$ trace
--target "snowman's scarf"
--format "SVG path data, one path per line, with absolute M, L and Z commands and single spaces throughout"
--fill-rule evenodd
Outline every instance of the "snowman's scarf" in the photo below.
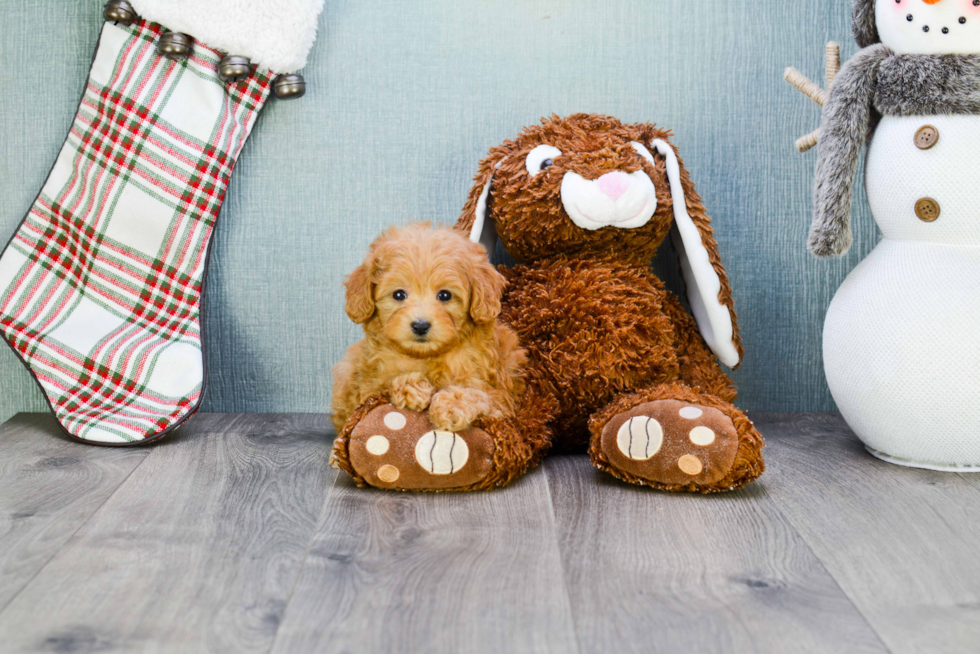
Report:
M 877 73 L 877 86 L 874 96 L 874 107 L 881 115 L 894 116 L 969 114 L 980 115 L 980 55 L 948 55 L 939 56 L 919 55 L 891 55 L 881 61 Z
M 815 211 L 808 244 L 811 251 L 818 256 L 840 255 L 848 250 L 852 242 L 850 222 L 854 180 L 861 150 L 872 134 L 880 116 L 896 116 L 965 114 L 980 115 L 980 55 L 896 55 L 880 43 L 862 50 L 844 66 L 835 80 L 824 109 L 814 190 Z

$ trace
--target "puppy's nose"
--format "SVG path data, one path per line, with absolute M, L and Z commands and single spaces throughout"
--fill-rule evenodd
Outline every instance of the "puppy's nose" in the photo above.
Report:
M 423 336 L 427 334 L 431 326 L 429 322 L 422 320 L 417 320 L 411 323 L 411 328 L 414 334 L 418 336 Z
M 620 171 L 615 171 L 603 175 L 596 180 L 597 185 L 602 192 L 615 202 L 628 190 L 631 181 L 629 175 Z

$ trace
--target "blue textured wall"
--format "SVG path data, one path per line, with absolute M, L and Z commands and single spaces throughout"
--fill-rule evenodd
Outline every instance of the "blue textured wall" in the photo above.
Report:
M 329 368 L 360 333 L 343 315 L 341 280 L 358 262 L 370 240 L 386 225 L 424 219 L 451 223 L 459 213 L 478 161 L 489 148 L 549 113 L 604 112 L 628 121 L 653 121 L 670 128 L 713 218 L 733 287 L 746 347 L 745 363 L 735 374 L 744 407 L 753 410 L 822 410 L 834 408 L 821 371 L 820 336 L 823 315 L 836 287 L 878 238 L 861 198 L 855 248 L 847 258 L 831 263 L 812 260 L 804 250 L 814 153 L 798 155 L 791 144 L 818 124 L 818 109 L 780 79 L 785 65 L 795 65 L 813 77 L 821 77 L 823 44 L 834 38 L 851 54 L 847 0 L 327 0 L 318 39 L 305 72 L 311 90 L 302 101 L 269 104 L 243 154 L 218 225 L 205 306 L 208 377 L 206 409 L 222 411 L 323 411 L 330 397 Z M 75 109 L 99 30 L 101 1 L 0 0 L 5 25 L 0 51 L 0 233 L 5 242 L 32 201 L 58 151 Z M 11 351 L 0 349 L 0 420 L 18 411 L 45 409 L 42 397 Z

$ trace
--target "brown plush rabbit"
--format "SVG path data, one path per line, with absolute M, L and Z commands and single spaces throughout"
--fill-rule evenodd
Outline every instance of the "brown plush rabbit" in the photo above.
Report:
M 588 448 L 594 465 L 624 480 L 668 490 L 711 492 L 735 489 L 757 478 L 763 472 L 762 439 L 746 416 L 732 405 L 737 391 L 715 360 L 737 367 L 743 354 L 727 275 L 721 263 L 708 216 L 665 131 L 648 124 L 626 125 L 608 116 L 578 114 L 566 118 L 552 117 L 492 150 L 483 162 L 458 226 L 493 251 L 496 237 L 520 265 L 503 271 L 508 280 L 501 318 L 517 331 L 528 354 L 528 385 L 537 389 L 541 398 L 555 397 L 559 407 L 551 422 L 554 448 L 567 451 Z M 693 318 L 650 270 L 649 263 L 669 232 L 679 253 Z M 534 407 L 523 407 L 524 415 L 535 415 Z
M 589 450 L 594 465 L 628 482 L 669 490 L 709 493 L 739 488 L 763 473 L 762 439 L 746 416 L 732 405 L 736 389 L 714 359 L 735 368 L 743 356 L 727 276 L 720 262 L 709 219 L 665 131 L 648 124 L 625 125 L 612 117 L 578 114 L 565 118 L 551 117 L 492 150 L 481 166 L 457 227 L 493 252 L 498 236 L 506 251 L 522 263 L 511 269 L 501 269 L 507 279 L 500 318 L 516 330 L 528 355 L 526 393 L 513 419 L 475 423 L 478 429 L 433 440 L 427 415 L 392 416 L 393 431 L 385 419 L 394 412 L 386 398 L 376 398 L 351 415 L 335 446 L 336 462 L 361 482 L 387 488 L 406 488 L 395 483 L 382 483 L 374 471 L 383 456 L 357 467 L 348 457 L 349 443 L 382 432 L 394 445 L 390 454 L 402 468 L 412 470 L 413 489 L 478 489 L 506 483 L 534 464 L 549 447 L 562 451 Z M 693 318 L 650 270 L 650 260 L 673 227 L 673 243 L 679 252 Z M 458 467 L 442 465 L 442 474 L 414 474 L 419 466 L 428 470 L 439 447 L 451 462 L 450 445 L 475 454 Z

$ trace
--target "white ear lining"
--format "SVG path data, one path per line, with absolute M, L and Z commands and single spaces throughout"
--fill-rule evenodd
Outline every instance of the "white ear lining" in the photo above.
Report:
M 496 228 L 492 218 L 488 216 L 487 210 L 493 179 L 492 175 L 485 185 L 478 200 L 475 210 L 475 217 L 470 234 L 470 240 L 475 243 L 480 243 L 486 247 L 488 258 L 492 260 L 496 251 L 497 237 Z M 496 164 L 495 168 L 499 169 L 504 160 Z
M 493 178 L 491 177 L 484 186 L 482 192 L 478 199 L 477 205 L 475 209 L 475 217 L 470 234 L 470 240 L 475 243 L 481 243 L 487 216 L 487 204 Z
M 721 280 L 711 263 L 709 254 L 702 240 L 700 232 L 688 212 L 680 174 L 680 167 L 676 154 L 671 146 L 660 138 L 650 144 L 666 159 L 666 167 L 673 202 L 674 226 L 671 232 L 672 241 L 678 253 L 691 309 L 705 342 L 723 364 L 730 367 L 738 365 L 740 358 L 734 342 L 734 329 L 732 317 L 728 307 L 721 303 L 718 298 L 721 288 Z

